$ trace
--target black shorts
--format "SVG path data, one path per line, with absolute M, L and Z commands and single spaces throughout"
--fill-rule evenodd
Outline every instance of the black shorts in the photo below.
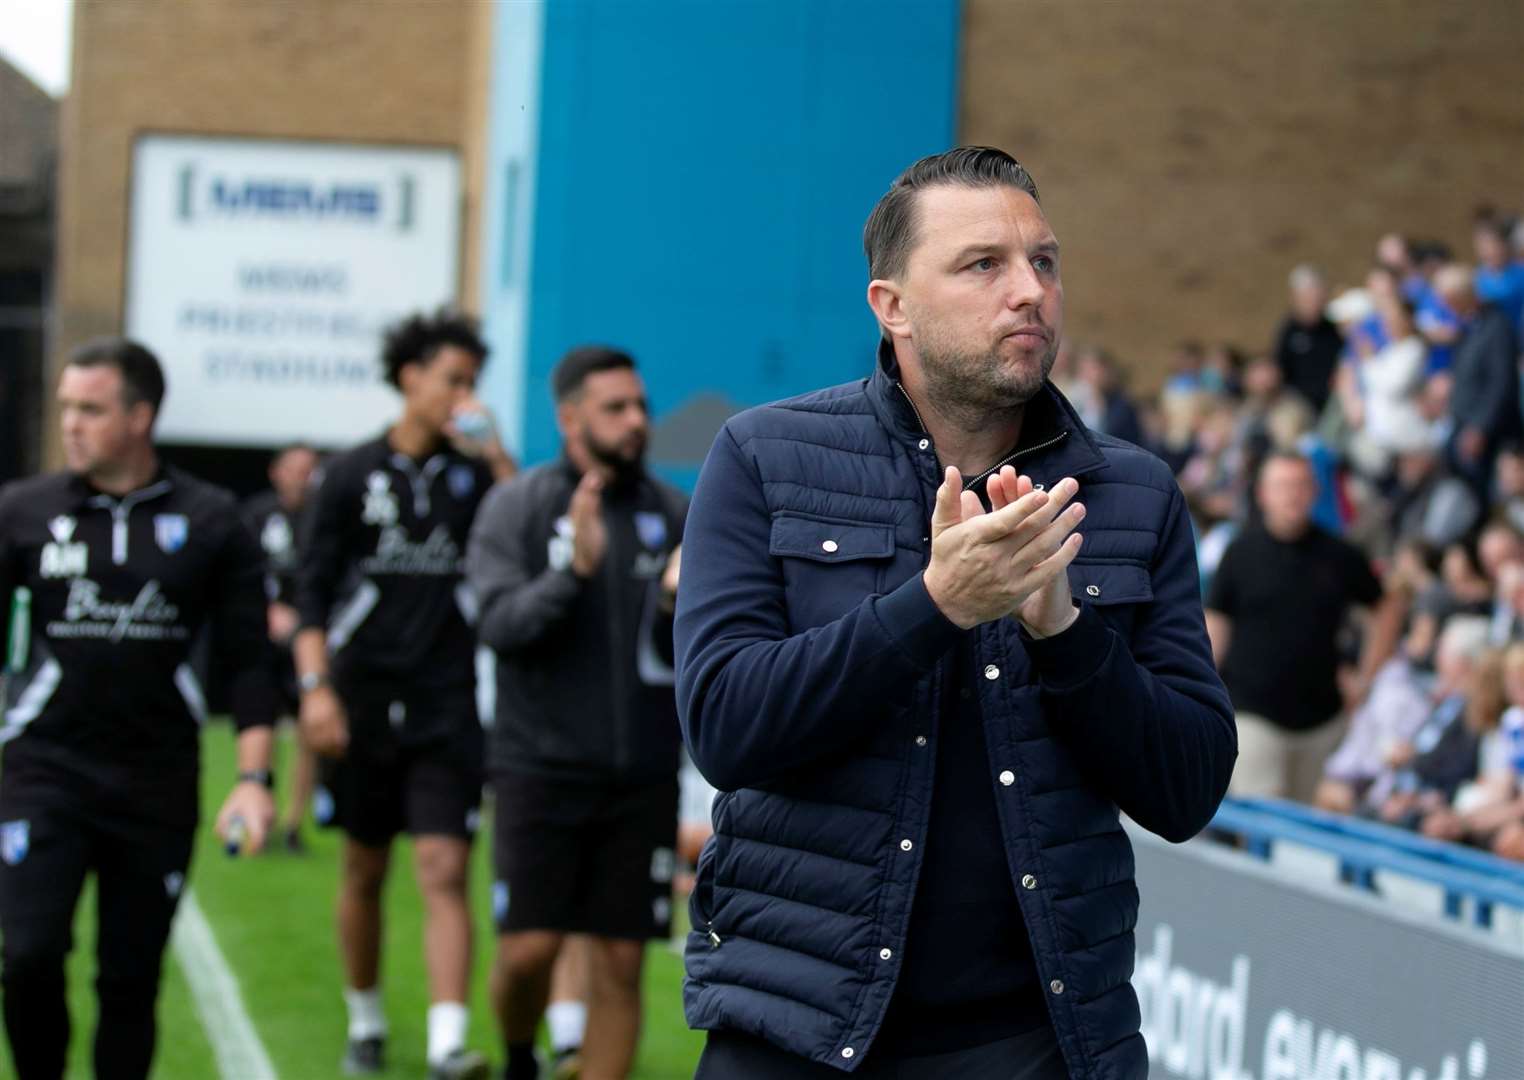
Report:
M 294 721 L 299 718 L 300 708 L 300 695 L 292 650 L 288 647 L 277 645 L 271 641 L 269 662 L 273 673 L 276 689 L 276 698 L 279 718 L 288 718 Z
M 313 800 L 314 819 L 321 826 L 342 828 L 353 840 L 370 847 L 385 847 L 398 834 L 451 836 L 470 841 L 478 828 L 483 774 L 484 741 L 472 694 L 445 694 L 422 706 L 448 714 L 442 725 L 437 714 L 429 719 L 431 727 L 447 732 L 416 743 L 407 736 L 408 709 L 421 708 L 416 700 L 399 709 L 401 703 L 384 695 L 344 694 L 351 740 L 344 758 L 323 760 Z
M 551 930 L 633 940 L 667 937 L 670 933 L 678 799 L 677 780 L 637 785 L 560 780 L 519 773 L 495 774 L 493 911 L 498 931 Z

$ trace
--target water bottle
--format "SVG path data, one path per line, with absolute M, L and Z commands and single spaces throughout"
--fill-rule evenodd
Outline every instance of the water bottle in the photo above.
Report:
M 454 425 L 458 433 L 463 437 L 470 440 L 479 442 L 487 440 L 490 436 L 492 431 L 492 424 L 487 412 L 476 410 L 457 413 L 453 418 Z
M 230 819 L 225 840 L 225 849 L 228 856 L 237 858 L 241 853 L 242 846 L 246 837 L 246 827 L 242 817 L 236 815 Z

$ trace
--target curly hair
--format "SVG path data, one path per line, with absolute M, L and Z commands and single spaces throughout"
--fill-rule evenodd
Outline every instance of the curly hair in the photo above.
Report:
M 409 363 L 427 364 L 441 347 L 450 346 L 461 348 L 476 357 L 479 367 L 484 366 L 490 350 L 481 335 L 479 319 L 445 305 L 432 314 L 417 313 L 389 326 L 385 332 L 381 357 L 384 379 L 400 390 L 400 370 Z

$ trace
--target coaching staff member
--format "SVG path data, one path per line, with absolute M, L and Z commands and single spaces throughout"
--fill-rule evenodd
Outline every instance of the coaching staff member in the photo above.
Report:
M 1187 510 L 1168 468 L 1136 447 L 1089 431 L 1047 380 L 1063 324 L 1058 247 L 1025 169 L 1001 150 L 964 147 L 912 164 L 873 209 L 865 229 L 870 304 L 883 336 L 872 378 L 740 414 L 723 427 L 694 494 L 676 626 L 680 715 L 692 757 L 721 792 L 694 896 L 684 1004 L 690 1025 L 710 1032 L 699 1077 L 831 1076 L 1142 1078 L 1148 1069 L 1131 975 L 1138 896 L 1119 811 L 1172 841 L 1191 837 L 1208 822 L 1226 789 L 1236 750 L 1231 705 L 1211 663 Z
M 644 470 L 649 418 L 643 384 L 628 354 L 594 345 L 571 350 L 551 376 L 565 455 L 494 489 L 472 530 L 467 577 L 481 600 L 480 636 L 499 658 L 497 711 L 490 758 L 496 799 L 494 839 L 495 903 L 500 942 L 492 990 L 508 1049 L 507 1080 L 532 1080 L 537 1072 L 531 1044 L 546 1003 L 552 967 L 566 933 L 588 934 L 588 1018 L 581 1073 L 585 1080 L 615 1080 L 627 1074 L 636 1048 L 640 1017 L 640 979 L 645 940 L 668 936 L 678 804 L 679 737 L 672 683 L 672 605 L 687 498 Z
M 0 609 L 10 611 L 0 786 L 0 933 L 3 937 L 4 1020 L 20 1080 L 56 1080 L 63 1075 L 70 1030 L 64 971 L 78 897 L 88 872 L 97 878 L 99 1015 L 93 1064 L 97 1078 L 142 1078 L 148 1074 L 156 1039 L 155 1009 L 162 953 L 187 875 L 198 814 L 199 743 L 205 703 L 188 655 L 202 628 L 210 627 L 219 670 L 229 673 L 239 775 L 218 819 L 219 831 L 241 818 L 246 848 L 259 850 L 273 816 L 268 772 L 276 696 L 265 644 L 264 562 L 231 494 L 160 463 L 150 439 L 165 388 L 161 365 L 147 349 L 128 340 L 104 339 L 84 346 L 65 364 L 57 393 L 66 470 L 0 488 Z

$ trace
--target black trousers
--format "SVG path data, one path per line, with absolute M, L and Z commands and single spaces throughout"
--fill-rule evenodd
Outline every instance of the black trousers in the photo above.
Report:
M 47 795 L 29 787 L 19 796 L 0 783 L 0 978 L 5 1026 L 18 1080 L 61 1080 L 71 1032 L 65 994 L 65 958 L 71 948 L 74 912 L 87 873 L 96 873 L 98 917 L 97 954 L 99 1017 L 94 1044 L 94 1072 L 98 1080 L 143 1080 L 148 1074 L 156 1040 L 155 1010 L 163 951 L 190 862 L 194 830 L 141 821 L 104 820 L 86 812 L 81 799 L 65 794 Z
M 1052 1029 L 1046 1027 L 1019 1036 L 964 1050 L 921 1057 L 868 1059 L 849 1076 L 862 1080 L 1067 1080 L 1068 1073 Z M 694 1080 L 843 1080 L 847 1075 L 836 1069 L 785 1052 L 760 1039 L 729 1031 L 710 1032 Z

